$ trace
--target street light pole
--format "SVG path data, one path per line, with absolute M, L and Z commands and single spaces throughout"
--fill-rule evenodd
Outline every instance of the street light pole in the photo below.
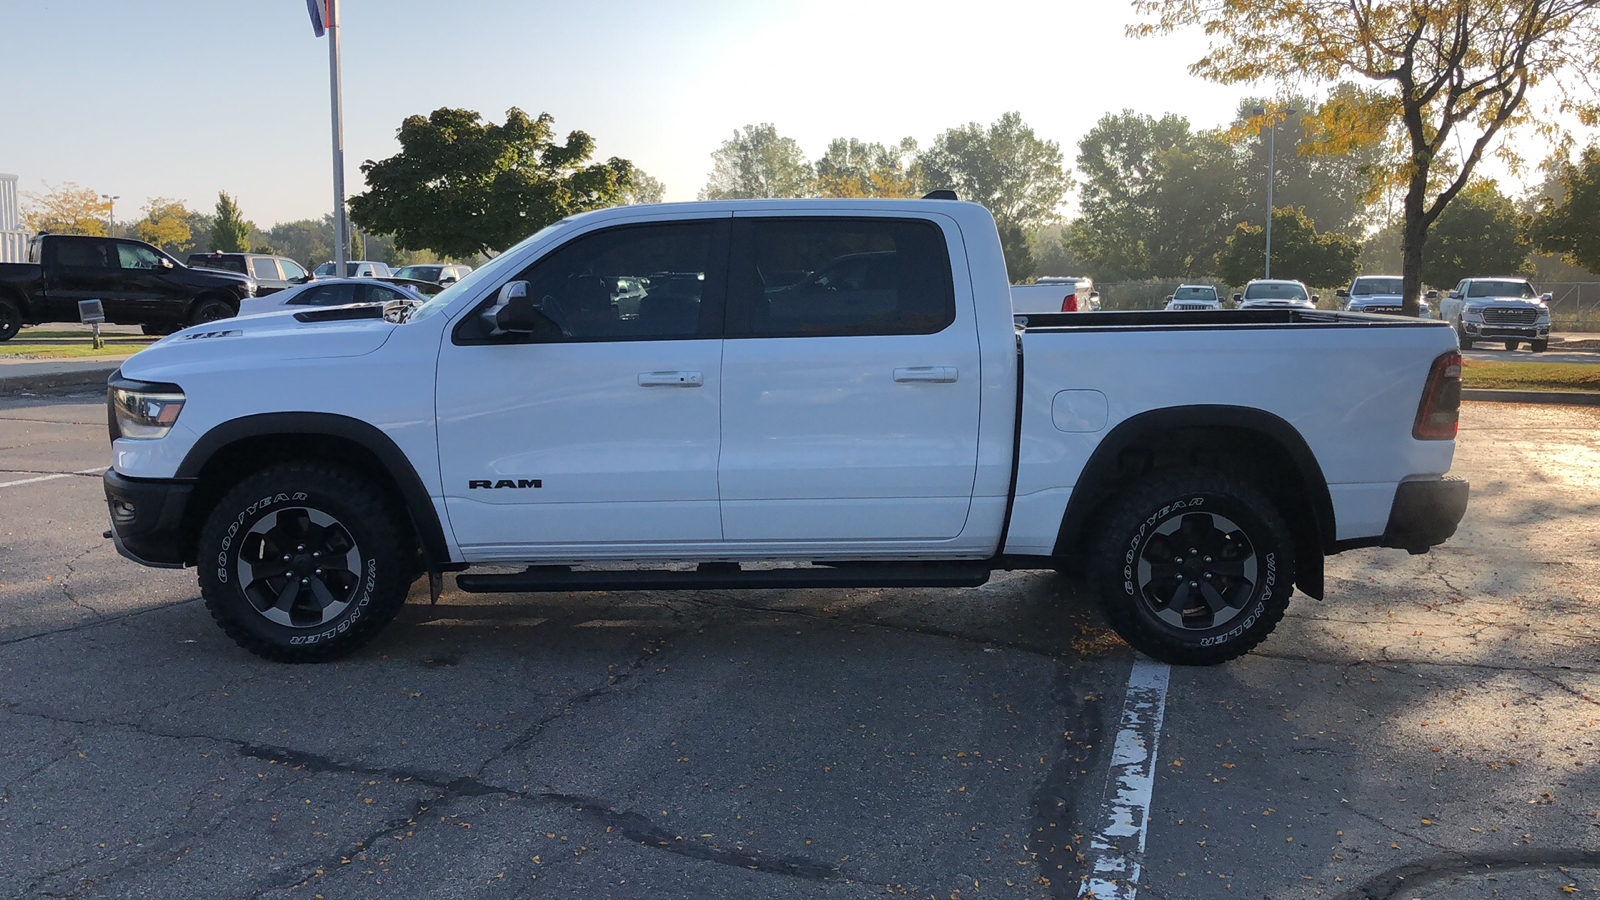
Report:
M 101 194 L 99 197 L 107 202 L 107 215 L 108 237 L 114 237 L 114 201 L 120 199 L 120 195 L 109 195 Z
M 327 0 L 327 28 L 329 44 L 331 107 L 332 113 L 334 210 L 336 278 L 346 275 L 347 252 L 346 247 L 347 235 L 344 175 L 344 146 L 342 122 L 342 92 L 340 58 L 338 0 Z
M 1271 244 L 1273 221 L 1273 195 L 1275 175 L 1275 145 L 1276 117 L 1267 129 L 1268 157 L 1267 200 L 1265 234 L 1265 267 L 1264 278 L 1271 279 Z M 1267 109 L 1258 107 L 1251 110 L 1256 116 L 1265 116 Z M 1299 110 L 1290 109 L 1283 111 L 1287 115 L 1295 115 Z

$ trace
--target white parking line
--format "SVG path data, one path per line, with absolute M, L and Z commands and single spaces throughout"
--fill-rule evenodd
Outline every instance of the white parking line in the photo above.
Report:
M 1107 900 L 1135 900 L 1144 855 L 1155 764 L 1171 667 L 1139 655 L 1132 666 L 1103 796 L 1096 819 L 1097 830 L 1089 842 L 1086 856 L 1091 868 L 1078 896 Z
M 63 478 L 73 477 L 75 475 L 95 475 L 103 473 L 107 467 L 101 466 L 69 473 L 59 473 L 5 482 L 0 482 L 0 488 L 29 484 Z

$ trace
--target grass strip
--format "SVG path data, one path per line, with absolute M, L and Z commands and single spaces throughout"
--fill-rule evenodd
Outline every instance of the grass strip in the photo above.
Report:
M 1468 359 L 1464 362 L 1463 387 L 1472 389 L 1532 390 L 1555 391 L 1600 392 L 1600 364 L 1480 361 Z

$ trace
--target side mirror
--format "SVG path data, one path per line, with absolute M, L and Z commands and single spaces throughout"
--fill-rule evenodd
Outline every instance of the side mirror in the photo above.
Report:
M 1540 296 L 1542 301 L 1547 304 L 1553 300 L 1553 293 L 1545 293 Z
M 458 280 L 456 276 L 452 275 L 446 275 L 441 278 L 439 284 L 444 285 L 453 284 Z
M 1170 303 L 1173 299 L 1173 295 L 1169 295 L 1164 298 L 1165 302 L 1166 302 Z
M 1425 293 L 1424 298 L 1428 300 L 1436 300 L 1438 297 L 1438 290 L 1430 290 Z
M 1311 302 L 1315 304 L 1320 302 L 1320 298 L 1319 295 L 1311 295 L 1310 298 Z
M 1349 292 L 1345 289 L 1337 289 L 1335 292 L 1335 296 L 1339 298 L 1349 298 Z
M 1237 303 L 1242 301 L 1242 294 L 1236 293 L 1232 295 L 1232 300 Z
M 512 281 L 503 286 L 498 293 L 495 304 L 482 314 L 491 326 L 491 335 L 513 334 L 536 335 L 560 335 L 560 327 L 535 306 L 528 292 L 528 283 L 524 281 Z
M 1461 299 L 1461 292 L 1454 290 L 1450 290 L 1447 295 L 1449 299 Z
M 165 270 L 169 270 L 174 268 L 174 263 L 169 259 L 165 257 L 158 257 L 158 267 Z

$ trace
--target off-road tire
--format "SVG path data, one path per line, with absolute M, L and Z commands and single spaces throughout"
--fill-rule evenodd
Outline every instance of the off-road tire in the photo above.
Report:
M 17 335 L 24 323 L 23 316 L 20 306 L 14 301 L 5 297 L 0 297 L 0 342 L 8 341 Z
M 189 319 L 189 325 L 199 325 L 235 316 L 237 312 L 235 307 L 226 300 L 213 298 L 203 298 L 197 301 L 191 311 Z
M 298 461 L 272 466 L 249 476 L 222 497 L 208 515 L 199 537 L 197 565 L 202 596 L 215 621 L 239 646 L 266 659 L 283 662 L 323 662 L 349 654 L 373 638 L 400 611 L 413 578 L 414 554 L 405 538 L 403 514 L 366 478 L 340 466 Z M 309 558 L 319 545 L 327 555 L 328 574 Z M 280 564 L 287 574 L 276 578 L 266 575 Z M 279 552 L 293 561 L 280 561 Z
M 1088 561 L 1088 584 L 1116 631 L 1133 647 L 1158 660 L 1181 665 L 1216 665 L 1249 652 L 1272 632 L 1288 608 L 1294 577 L 1294 542 L 1285 520 L 1268 498 L 1241 476 L 1205 469 L 1174 469 L 1152 474 L 1112 501 L 1111 509 L 1098 524 L 1098 535 Z M 1179 596 L 1184 584 L 1208 586 L 1223 605 L 1218 610 L 1199 588 Z M 1182 575 L 1167 597 L 1168 605 L 1161 601 L 1162 579 L 1170 575 Z M 1216 535 L 1189 529 L 1191 525 L 1210 525 Z
M 1531 352 L 1538 353 L 1546 352 L 1548 348 L 1548 340 L 1543 341 L 1534 341 L 1530 342 L 1530 348 Z

